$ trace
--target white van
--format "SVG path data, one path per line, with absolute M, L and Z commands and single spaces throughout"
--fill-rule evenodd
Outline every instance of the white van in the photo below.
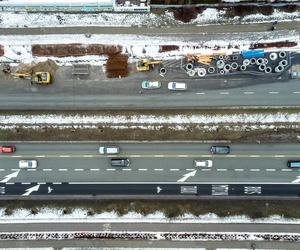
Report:
M 99 149 L 99 153 L 102 154 L 119 154 L 120 150 L 121 149 L 117 146 L 100 146 Z
M 19 168 L 30 168 L 32 169 L 37 167 L 37 160 L 20 160 L 19 163 Z
M 180 90 L 178 91 L 183 91 L 187 89 L 187 87 L 186 83 L 174 82 L 169 82 L 168 85 L 168 89 L 171 90 L 175 91 Z

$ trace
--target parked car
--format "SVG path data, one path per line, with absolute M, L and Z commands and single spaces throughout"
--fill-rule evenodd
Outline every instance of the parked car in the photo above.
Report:
M 37 167 L 37 160 L 20 160 L 19 163 L 19 168 L 30 168 L 32 169 Z
M 187 87 L 186 83 L 174 82 L 169 82 L 168 84 L 168 88 L 169 90 L 178 91 L 176 90 L 180 91 L 183 91 L 187 89 Z
M 119 154 L 120 150 L 121 149 L 117 146 L 100 146 L 99 149 L 99 153 L 102 154 Z
M 228 146 L 212 146 L 210 150 L 212 154 L 229 154 L 230 152 L 230 147 Z
M 115 158 L 111 159 L 111 166 L 118 167 L 129 167 L 130 165 L 130 160 L 127 158 Z
M 211 160 L 194 160 L 194 167 L 212 167 L 213 165 L 213 161 Z
M 290 160 L 287 162 L 287 166 L 291 168 L 300 168 L 300 160 Z
M 11 153 L 15 152 L 16 148 L 15 146 L 0 146 L 0 152 L 3 153 Z
M 145 89 L 157 89 L 161 87 L 161 82 L 157 81 L 148 81 L 146 80 L 142 82 L 142 88 Z

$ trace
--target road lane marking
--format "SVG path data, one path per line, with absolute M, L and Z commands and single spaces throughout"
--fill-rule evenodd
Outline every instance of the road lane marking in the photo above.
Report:
M 107 168 L 106 171 L 116 171 L 116 169 L 111 168 Z
M 58 185 L 62 184 L 62 182 L 54 182 L 51 184 Z
M 34 157 L 39 158 L 45 158 L 47 156 L 43 155 L 37 155 Z
M 296 91 L 294 92 L 292 93 L 294 94 L 300 94 L 300 92 Z
M 73 169 L 76 171 L 84 171 L 84 169 Z
M 255 158 L 260 157 L 262 156 L 258 155 L 249 155 L 249 157 Z
M 60 158 L 65 158 L 72 157 L 70 155 L 59 155 Z
M 52 169 L 42 169 L 42 171 L 52 171 Z
M 196 169 L 193 168 L 191 169 L 186 169 L 186 171 L 194 171 Z
M 254 92 L 249 91 L 247 91 L 245 92 L 243 93 L 247 95 L 254 94 Z
M 129 168 L 126 168 L 122 169 L 122 171 L 131 171 L 133 170 Z
M 217 171 L 227 171 L 229 169 L 217 169 Z
M 188 155 L 178 155 L 178 157 L 188 157 Z
M 90 171 L 99 171 L 101 169 L 90 169 Z
M 165 170 L 160 168 L 158 169 L 154 169 L 154 171 L 163 171 Z
M 274 157 L 276 158 L 285 157 L 285 155 L 275 155 Z
M 179 169 L 170 169 L 170 171 L 179 171 Z
M 154 155 L 154 157 L 164 157 L 164 155 Z
M 5 171 L 5 169 L 0 169 L 0 171 Z
M 250 171 L 260 171 L 260 169 L 250 169 Z
M 36 169 L 25 169 L 28 171 L 36 171 Z
M 203 92 L 198 92 L 195 94 L 200 95 L 205 95 L 205 93 Z
M 94 157 L 94 155 L 83 155 L 84 158 L 90 158 Z
M 45 185 L 47 183 L 45 182 L 37 182 L 37 184 L 41 185 Z
M 60 171 L 68 171 L 68 169 L 57 169 Z
M 230 93 L 228 92 L 221 92 L 218 94 L 223 95 L 228 95 Z
M 273 91 L 271 91 L 267 93 L 271 94 L 278 94 L 280 92 Z
M 266 171 L 276 171 L 276 169 L 266 169 Z
M 211 169 L 201 169 L 201 171 L 211 171 Z
M 30 185 L 32 183 L 30 182 L 21 182 L 21 184 L 26 185 Z
M 244 171 L 244 169 L 234 169 L 234 171 Z
M 149 169 L 141 168 L 139 169 L 137 170 L 139 171 L 147 171 Z
M 19 169 L 11 169 L 11 171 L 17 171 L 21 169 Z
M 238 156 L 237 155 L 227 155 L 225 156 L 231 158 L 229 157 L 233 158 Z
M 292 171 L 292 169 L 281 169 L 281 171 Z
M 138 158 L 142 156 L 140 155 L 130 155 L 130 157 Z
M 24 156 L 18 155 L 14 155 L 10 157 L 16 158 L 20 158 Z

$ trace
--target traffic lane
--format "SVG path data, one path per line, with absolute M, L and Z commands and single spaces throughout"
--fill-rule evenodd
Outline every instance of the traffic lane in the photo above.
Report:
M 110 158 L 71 159 L 46 159 L 44 158 L 39 160 L 39 165 L 37 169 L 21 169 L 17 177 L 11 178 L 10 182 L 107 182 L 179 182 L 216 182 L 245 183 L 254 182 L 258 183 L 269 182 L 290 183 L 299 179 L 296 177 L 300 174 L 298 169 L 291 169 L 286 166 L 286 160 L 280 158 L 268 159 L 243 159 L 241 165 L 241 159 L 233 158 L 224 159 L 223 157 L 213 158 L 214 166 L 211 168 L 193 168 L 193 159 L 189 158 L 131 158 L 131 167 L 114 167 L 110 166 Z M 16 168 L 11 171 L 1 171 L 2 180 L 6 175 L 19 170 Z
M 228 157 L 239 156 L 249 157 L 262 156 L 268 156 L 285 157 L 285 155 L 293 157 L 300 156 L 300 145 L 295 143 L 291 144 L 241 144 L 219 143 L 208 143 L 186 142 L 146 142 L 148 143 L 138 142 L 127 143 L 115 141 L 116 142 L 102 142 L 83 143 L 26 143 L 4 142 L 0 142 L 4 145 L 11 144 L 16 146 L 17 150 L 14 154 L 2 154 L 0 158 L 5 158 L 14 157 L 18 158 L 27 157 L 36 157 L 38 158 L 52 156 L 60 157 L 64 156 L 81 158 L 88 157 L 109 157 L 98 154 L 99 146 L 115 145 L 120 147 L 120 154 L 117 156 L 131 157 L 146 156 L 150 157 L 163 156 L 167 156 L 171 155 L 179 157 L 189 156 L 194 157 L 211 157 L 210 152 L 211 145 L 229 145 L 231 148 L 231 153 Z

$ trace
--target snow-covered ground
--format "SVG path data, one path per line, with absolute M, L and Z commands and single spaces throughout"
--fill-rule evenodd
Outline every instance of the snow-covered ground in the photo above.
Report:
M 0 44 L 4 46 L 4 56 L 0 57 L 0 62 L 10 62 L 27 63 L 44 61 L 48 59 L 44 57 L 33 57 L 31 50 L 32 44 L 68 44 L 70 43 L 123 45 L 123 52 L 129 56 L 129 62 L 141 57 L 150 57 L 158 59 L 177 59 L 189 53 L 201 53 L 208 54 L 216 52 L 218 47 L 218 52 L 229 54 L 249 49 L 251 43 L 260 42 L 293 41 L 299 44 L 287 50 L 300 51 L 300 38 L 298 33 L 294 31 L 280 31 L 271 33 L 269 32 L 238 34 L 240 33 L 224 34 L 221 35 L 222 39 L 218 36 L 203 36 L 199 39 L 192 36 L 179 37 L 173 36 L 164 37 L 160 36 L 126 35 L 93 35 L 89 38 L 84 35 L 58 35 L 44 35 L 16 36 L 0 36 Z M 94 65 L 103 65 L 106 61 L 106 56 L 84 56 L 80 57 L 67 57 L 63 58 L 49 57 L 60 65 L 67 65 L 75 61 L 84 61 Z M 159 52 L 160 45 L 177 45 L 180 49 L 167 52 Z M 272 48 L 269 50 L 280 50 Z
M 151 13 L 143 14 L 138 14 L 130 13 L 132 14 L 120 13 L 78 14 L 54 13 L 22 13 L 4 12 L 0 13 L 0 28 L 15 27 L 50 27 L 73 26 L 117 26 L 121 27 L 128 26 L 152 26 L 156 27 L 172 25 L 179 25 L 184 24 L 180 21 L 175 19 L 172 12 L 166 11 L 165 14 L 160 15 Z M 200 25 L 221 24 L 252 23 L 278 21 L 300 21 L 300 12 L 289 13 L 277 10 L 275 10 L 273 14 L 268 16 L 260 14 L 250 15 L 243 17 L 238 16 L 231 18 L 226 15 L 226 11 L 222 10 L 219 11 L 213 8 L 207 8 L 193 20 L 189 21 L 192 24 Z
M 132 222 L 130 223 L 138 222 L 136 223 L 148 222 L 171 223 L 267 223 L 274 224 L 278 223 L 285 224 L 300 224 L 300 219 L 291 218 L 290 219 L 277 215 L 272 216 L 268 218 L 256 219 L 252 219 L 247 216 L 234 216 L 220 217 L 212 213 L 197 216 L 190 214 L 186 214 L 177 218 L 169 219 L 162 212 L 158 212 L 144 216 L 144 215 L 134 212 L 130 212 L 122 216 L 118 215 L 115 211 L 101 213 L 92 215 L 88 215 L 88 209 L 75 208 L 70 214 L 64 214 L 63 209 L 49 208 L 45 207 L 40 209 L 37 214 L 32 214 L 29 209 L 17 209 L 10 215 L 5 215 L 5 209 L 0 209 L 0 224 L 13 223 L 24 223 L 31 222 L 29 223 L 64 222 L 87 222 L 91 223 L 106 222 L 121 222 L 125 223 Z

